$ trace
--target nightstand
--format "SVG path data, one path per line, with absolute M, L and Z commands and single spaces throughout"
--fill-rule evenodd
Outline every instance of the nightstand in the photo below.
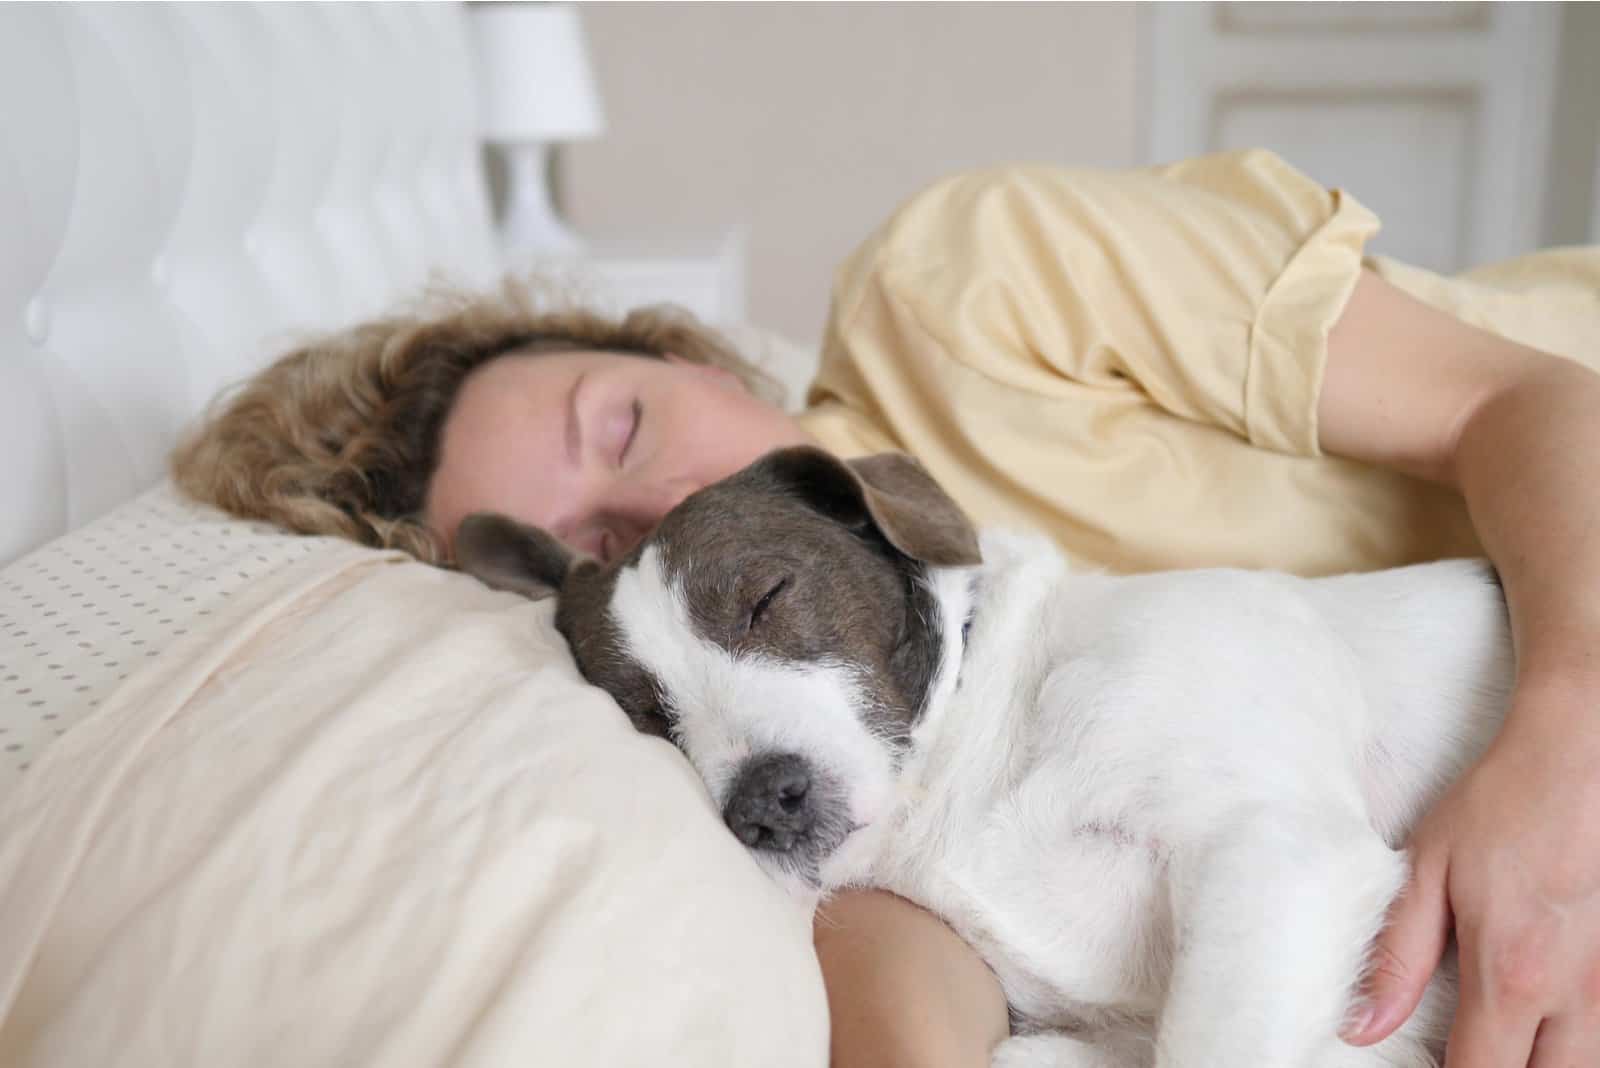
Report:
M 575 256 L 531 257 L 507 253 L 507 268 L 515 271 L 530 270 L 555 280 L 564 292 L 601 311 L 618 315 L 638 306 L 666 303 L 678 304 L 710 324 L 738 323 L 745 318 L 746 236 L 740 227 L 707 233 L 623 238 L 585 237 L 585 249 Z

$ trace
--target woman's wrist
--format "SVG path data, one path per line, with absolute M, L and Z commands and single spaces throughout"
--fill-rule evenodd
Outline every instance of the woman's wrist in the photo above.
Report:
M 1487 756 L 1504 757 L 1515 755 L 1526 767 L 1527 774 L 1548 774 L 1565 771 L 1600 786 L 1600 674 L 1576 662 L 1553 662 L 1549 665 L 1520 671 L 1504 723 Z
M 1515 751 L 1550 768 L 1600 757 L 1600 499 L 1588 468 L 1600 444 L 1600 425 L 1593 420 L 1594 405 L 1600 402 L 1600 376 L 1568 361 L 1536 352 L 1518 377 L 1478 409 L 1459 434 L 1454 461 L 1458 482 L 1487 553 L 1496 565 L 1506 596 L 1516 657 L 1517 679 L 1504 727 L 1491 752 Z

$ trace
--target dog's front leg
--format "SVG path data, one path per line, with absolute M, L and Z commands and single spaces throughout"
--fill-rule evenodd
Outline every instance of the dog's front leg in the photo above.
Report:
M 1349 1063 L 1352 1050 L 1337 1039 L 1366 952 L 1407 872 L 1404 857 L 1388 848 L 1358 815 L 1331 810 L 1292 813 L 1265 805 L 1239 811 L 1191 854 L 1174 857 L 1171 875 L 1178 950 L 1159 1027 L 1156 1064 L 1162 1068 L 1238 1068 L 1243 1065 L 1302 1066 Z

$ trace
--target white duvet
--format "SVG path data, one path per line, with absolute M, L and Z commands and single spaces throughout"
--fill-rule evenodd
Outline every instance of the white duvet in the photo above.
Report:
M 54 742 L 0 802 L 0 1065 L 651 1065 L 825 1065 L 827 1016 L 807 921 L 755 867 L 721 825 L 688 767 L 666 743 L 636 735 L 608 700 L 580 682 L 550 621 L 550 606 L 484 590 L 469 579 L 351 546 L 330 543 L 237 595 L 202 629 L 190 632 L 130 676 L 95 713 Z

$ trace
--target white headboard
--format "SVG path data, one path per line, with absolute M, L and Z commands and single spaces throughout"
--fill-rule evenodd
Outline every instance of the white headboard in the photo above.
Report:
M 0 5 L 0 564 L 103 512 L 159 480 L 176 433 L 222 385 L 240 379 L 303 332 L 350 323 L 418 290 L 434 272 L 463 283 L 481 283 L 494 273 L 492 234 L 475 126 L 474 86 L 463 11 L 457 4 L 62 5 Z

